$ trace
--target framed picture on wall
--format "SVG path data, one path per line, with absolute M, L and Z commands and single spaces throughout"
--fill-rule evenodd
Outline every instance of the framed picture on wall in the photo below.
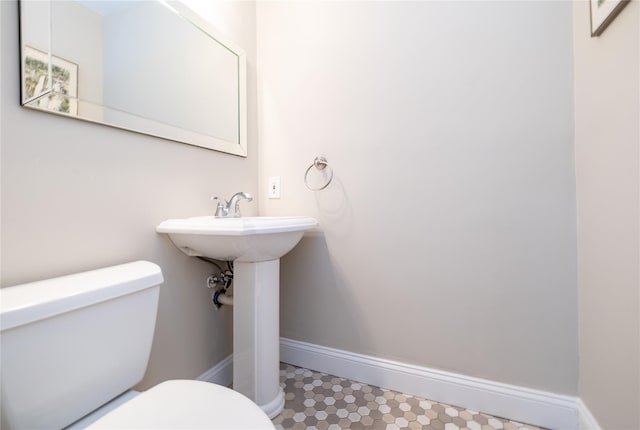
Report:
M 631 0 L 589 0 L 590 4 L 591 33 L 591 37 L 596 37 L 601 35 L 602 33 L 621 11 Z
M 38 108 L 70 115 L 77 115 L 78 69 L 78 65 L 74 63 L 52 55 L 29 46 L 25 46 L 23 58 L 23 100 Z M 49 57 L 51 61 L 51 82 L 49 82 Z

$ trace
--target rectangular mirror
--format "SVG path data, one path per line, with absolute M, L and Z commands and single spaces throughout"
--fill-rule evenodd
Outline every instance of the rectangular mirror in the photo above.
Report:
M 22 104 L 27 107 L 242 156 L 246 156 L 246 58 L 243 50 L 218 34 L 202 18 L 179 2 L 155 0 L 136 1 L 62 0 L 31 1 L 20 0 L 21 36 L 21 76 Z

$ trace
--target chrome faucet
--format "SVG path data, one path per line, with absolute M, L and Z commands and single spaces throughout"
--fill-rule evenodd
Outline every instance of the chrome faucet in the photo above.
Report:
M 243 192 L 238 192 L 231 197 L 228 202 L 223 199 L 216 197 L 211 197 L 211 200 L 217 200 L 217 205 L 215 215 L 215 217 L 220 218 L 226 218 L 241 217 L 239 205 L 240 201 L 244 200 L 248 201 L 252 201 L 253 197 L 249 193 Z

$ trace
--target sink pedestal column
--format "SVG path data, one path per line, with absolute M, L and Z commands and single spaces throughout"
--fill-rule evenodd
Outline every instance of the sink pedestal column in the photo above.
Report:
M 279 267 L 280 259 L 260 262 L 238 262 L 234 263 L 233 356 L 233 388 L 257 403 L 270 418 L 276 417 L 284 407 L 284 393 L 279 384 Z

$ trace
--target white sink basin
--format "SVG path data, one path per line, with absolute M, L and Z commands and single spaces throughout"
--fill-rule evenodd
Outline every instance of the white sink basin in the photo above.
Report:
M 218 218 L 211 216 L 204 216 L 181 219 L 172 219 L 162 222 L 157 228 L 157 232 L 168 234 L 176 246 L 186 254 L 190 256 L 200 256 L 220 260 L 232 260 L 242 262 L 256 262 L 274 260 L 278 259 L 291 250 L 300 240 L 306 230 L 316 227 L 319 223 L 312 217 L 260 217 Z

